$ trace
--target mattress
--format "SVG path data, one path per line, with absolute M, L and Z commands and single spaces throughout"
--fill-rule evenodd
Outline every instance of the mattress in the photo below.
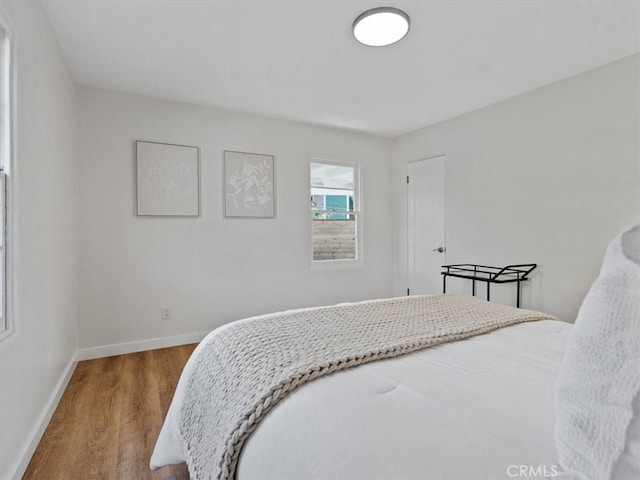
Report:
M 513 478 L 519 471 L 553 473 L 557 461 L 553 437 L 553 388 L 571 325 L 562 322 L 547 320 L 515 325 L 457 342 L 445 344 L 399 357 L 375 362 L 318 379 L 301 387 L 281 402 L 262 422 L 248 440 L 240 457 L 236 480 L 365 479 L 430 479 L 437 480 Z M 178 426 L 179 408 L 185 389 L 179 385 L 152 457 L 152 467 L 184 461 Z M 189 374 L 191 359 L 183 373 L 183 379 Z

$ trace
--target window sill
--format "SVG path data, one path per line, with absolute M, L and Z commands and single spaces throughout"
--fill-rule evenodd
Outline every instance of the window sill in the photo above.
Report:
M 0 342 L 4 341 L 7 338 L 12 335 L 13 331 L 14 331 L 13 328 L 8 328 L 0 332 Z
M 310 262 L 310 270 L 313 271 L 338 270 L 346 269 L 361 268 L 364 266 L 363 260 L 359 259 L 357 260 L 335 260 L 313 261 Z

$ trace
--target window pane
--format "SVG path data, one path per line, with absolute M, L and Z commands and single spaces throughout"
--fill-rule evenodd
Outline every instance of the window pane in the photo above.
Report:
M 0 173 L 0 227 L 2 231 L 0 233 L 0 331 L 6 330 L 5 311 L 5 234 L 6 230 L 5 219 L 5 199 L 6 177 L 5 173 Z
M 6 235 L 7 223 L 5 207 L 6 195 L 6 175 L 10 170 L 10 160 L 11 148 L 10 144 L 11 134 L 10 130 L 11 126 L 10 93 L 10 62 L 9 35 L 4 26 L 0 24 L 0 165 L 4 173 L 0 173 L 0 289 L 0 332 L 5 332 L 8 328 L 6 312 L 6 291 L 7 287 L 6 256 Z
M 312 261 L 353 260 L 358 260 L 358 252 L 359 234 L 357 230 L 358 202 L 357 181 L 357 165 L 330 163 L 311 162 L 310 195 L 310 203 L 312 227 Z
M 356 237 L 319 238 L 314 236 L 313 245 L 313 261 L 334 260 L 354 260 L 357 258 L 356 251 L 357 241 Z
M 329 164 L 312 162 L 311 165 L 311 186 L 317 188 L 344 189 L 353 190 L 355 183 L 355 168 L 351 166 Z
M 357 224 L 355 215 L 343 215 L 350 218 L 336 219 L 325 219 L 324 217 L 316 218 L 318 214 L 314 214 L 313 225 L 313 261 L 330 260 L 352 260 L 357 258 Z M 327 213 L 325 216 L 336 215 Z

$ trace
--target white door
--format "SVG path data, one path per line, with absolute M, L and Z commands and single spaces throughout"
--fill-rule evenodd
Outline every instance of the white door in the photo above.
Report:
M 445 164 L 445 156 L 440 156 L 408 164 L 407 198 L 408 202 L 408 288 L 411 295 L 442 293 L 442 283 L 441 266 L 446 263 L 445 224 L 445 191 L 444 186 Z

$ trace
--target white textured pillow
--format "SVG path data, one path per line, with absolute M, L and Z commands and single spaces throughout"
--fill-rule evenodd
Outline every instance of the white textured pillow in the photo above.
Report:
M 619 480 L 635 480 L 640 479 L 640 394 L 637 394 L 633 405 L 634 415 L 627 432 L 625 449 L 614 467 L 613 472 L 612 479 Z
M 633 417 L 631 422 L 627 431 L 625 449 L 614 467 L 612 478 L 618 480 L 625 480 L 640 479 L 640 392 L 636 394 L 633 406 Z M 637 226 L 623 235 L 622 240 L 623 253 L 630 259 L 640 265 L 640 226 Z
M 612 241 L 607 250 L 600 274 L 584 300 L 571 334 L 556 386 L 555 410 L 556 414 L 555 437 L 560 465 L 564 472 L 562 478 L 598 480 L 634 480 L 640 478 L 638 453 L 640 412 L 636 412 L 640 390 L 640 237 L 640 224 Z

